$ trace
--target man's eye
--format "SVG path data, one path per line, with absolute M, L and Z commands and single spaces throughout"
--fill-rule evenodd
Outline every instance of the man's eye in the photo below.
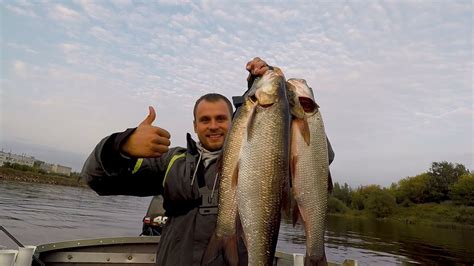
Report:
M 224 122 L 228 119 L 225 117 L 218 117 L 217 120 L 219 122 Z

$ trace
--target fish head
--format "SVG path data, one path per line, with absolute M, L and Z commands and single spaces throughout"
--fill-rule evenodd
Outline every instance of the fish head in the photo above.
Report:
M 300 119 L 304 119 L 305 113 L 304 109 L 300 103 L 298 96 L 296 93 L 296 88 L 292 83 L 286 82 L 287 94 L 291 114 L 296 118 Z
M 280 74 L 274 71 L 268 70 L 262 77 L 257 80 L 254 88 L 249 95 L 252 100 L 262 107 L 270 107 L 275 103 L 279 101 L 282 96 L 281 93 L 281 85 L 284 81 L 284 77 Z
M 315 100 L 314 94 L 312 88 L 308 86 L 308 85 L 304 79 L 296 79 L 292 78 L 287 81 L 288 86 L 293 89 L 299 102 L 305 113 L 309 114 L 313 114 L 317 112 L 319 107 L 316 103 Z

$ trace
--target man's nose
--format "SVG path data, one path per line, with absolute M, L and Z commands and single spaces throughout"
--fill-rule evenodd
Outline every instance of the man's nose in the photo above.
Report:
M 218 129 L 219 126 L 216 120 L 211 120 L 210 125 L 209 124 L 210 129 Z

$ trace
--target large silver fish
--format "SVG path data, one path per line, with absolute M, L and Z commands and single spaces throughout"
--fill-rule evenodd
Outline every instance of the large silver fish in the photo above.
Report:
M 238 165 L 243 136 L 247 126 L 249 116 L 256 103 L 252 102 L 247 96 L 244 103 L 238 110 L 234 116 L 230 130 L 227 134 L 220 160 L 219 179 L 219 188 L 218 211 L 217 221 L 215 231 L 210 240 L 202 260 L 203 264 L 208 264 L 222 251 L 227 265 L 237 265 L 239 260 L 237 245 L 240 234 L 237 229 L 237 209 L 236 184 L 232 185 L 232 181 L 237 181 Z
M 274 71 L 267 71 L 260 79 L 254 82 L 255 90 L 249 95 L 257 104 L 250 116 L 244 138 L 240 155 L 238 179 L 236 183 L 237 187 L 237 194 L 238 210 L 244 234 L 244 239 L 247 247 L 249 265 L 272 265 L 279 232 L 282 199 L 289 177 L 289 130 L 290 124 L 289 105 L 286 96 L 285 80 L 283 76 Z
M 295 92 L 305 112 L 305 116 L 303 119 L 293 118 L 291 128 L 291 159 L 292 193 L 296 202 L 294 209 L 294 224 L 299 216 L 304 224 L 306 239 L 306 252 L 305 265 L 327 265 L 324 249 L 324 234 L 326 226 L 327 217 L 328 191 L 328 176 L 329 172 L 328 149 L 325 131 L 321 113 L 315 101 L 313 91 L 307 84 L 305 80 L 299 79 L 290 79 L 286 82 L 289 89 Z

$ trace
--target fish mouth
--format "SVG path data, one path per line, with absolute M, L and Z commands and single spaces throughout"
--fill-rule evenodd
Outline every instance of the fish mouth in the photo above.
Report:
M 263 108 L 266 109 L 274 105 L 275 103 L 276 102 L 267 103 L 263 103 L 259 102 L 259 101 L 256 95 L 254 94 L 255 95 L 250 95 L 250 97 L 249 97 L 252 103 L 254 103 L 258 104 L 258 106 Z
M 274 103 L 269 103 L 271 104 L 263 104 L 259 106 L 263 108 L 268 108 L 274 105 Z
M 318 110 L 319 106 L 310 98 L 306 97 L 298 97 L 299 101 L 305 112 L 306 113 L 314 113 Z

